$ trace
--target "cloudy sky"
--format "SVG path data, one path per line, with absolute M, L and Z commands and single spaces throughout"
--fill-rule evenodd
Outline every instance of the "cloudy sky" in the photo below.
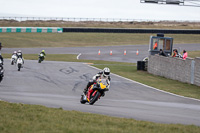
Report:
M 200 7 L 182 6 L 171 5 L 155 4 L 148 4 L 140 3 L 140 0 L 0 0 L 0 6 L 1 4 L 0 13 L 0 17 L 7 16 L 28 16 L 33 17 L 31 16 L 40 17 L 55 17 L 78 18 L 119 18 L 134 19 L 157 20 L 186 20 L 193 21 L 191 20 L 200 21 Z

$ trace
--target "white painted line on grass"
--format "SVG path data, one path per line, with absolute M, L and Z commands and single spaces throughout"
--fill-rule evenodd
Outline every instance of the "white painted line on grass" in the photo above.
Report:
M 165 91 L 152 87 L 144 84 L 130 79 L 120 76 L 116 74 L 111 73 L 111 74 L 124 79 L 132 82 L 138 84 L 152 89 L 155 90 L 165 93 L 175 96 L 188 99 L 195 100 L 200 102 L 200 100 L 198 99 L 187 97 L 179 95 Z M 98 70 L 102 70 L 93 66 L 88 65 L 88 66 Z

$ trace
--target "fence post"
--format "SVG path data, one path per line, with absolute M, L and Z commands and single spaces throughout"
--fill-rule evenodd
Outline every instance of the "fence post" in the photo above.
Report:
M 195 62 L 196 61 L 192 60 L 191 65 L 191 75 L 190 73 L 191 77 L 191 84 L 194 84 L 194 75 L 195 69 L 194 71 L 195 67 Z

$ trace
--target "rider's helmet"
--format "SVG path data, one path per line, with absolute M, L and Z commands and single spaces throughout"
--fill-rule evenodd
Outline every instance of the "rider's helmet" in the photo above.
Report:
M 12 52 L 15 54 L 18 52 L 16 51 Z
M 45 52 L 45 50 L 42 50 L 42 52 Z
M 107 67 L 106 66 L 103 70 L 103 76 L 105 77 L 110 75 L 110 69 Z
M 18 53 L 21 53 L 21 50 L 18 50 Z

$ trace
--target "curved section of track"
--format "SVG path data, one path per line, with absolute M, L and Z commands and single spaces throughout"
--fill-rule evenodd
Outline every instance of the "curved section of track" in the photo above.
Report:
M 163 92 L 141 84 L 131 81 L 115 75 L 111 73 L 111 78 L 112 78 L 110 91 L 106 93 L 105 97 L 103 97 L 93 105 L 84 104 L 80 104 L 79 100 L 83 89 L 87 83 L 98 70 L 83 63 L 61 62 L 44 61 L 40 64 L 35 61 L 26 60 L 25 63 L 24 68 L 19 72 L 15 66 L 11 66 L 9 60 L 5 60 L 4 66 L 5 70 L 5 76 L 0 86 L 0 99 L 5 101 L 29 104 L 37 104 L 49 107 L 62 108 L 66 110 L 75 110 L 79 111 L 103 114 L 113 116 L 131 118 L 139 120 L 143 120 L 164 123 L 171 123 L 192 124 L 200 126 L 200 101 L 182 97 Z
M 146 57 L 147 57 L 149 53 L 148 52 L 149 46 L 147 45 L 126 45 L 122 46 L 109 46 L 89 47 L 73 47 L 55 48 L 21 48 L 22 52 L 25 54 L 38 54 L 44 49 L 46 50 L 47 55 L 50 54 L 75 54 L 77 55 L 81 53 L 81 56 L 79 56 L 79 59 L 96 60 L 116 61 L 122 62 L 126 62 L 137 63 L 137 61 L 141 60 Z M 179 49 L 182 53 L 183 48 L 184 49 L 187 51 L 193 51 L 200 50 L 200 44 L 175 44 L 174 47 Z M 3 48 L 2 51 L 2 53 L 14 53 L 12 52 L 19 49 L 13 48 Z M 137 49 L 139 52 L 139 54 L 137 56 L 136 53 Z M 126 50 L 126 55 L 124 55 L 124 51 Z M 100 51 L 100 55 L 98 55 L 99 49 Z M 110 51 L 112 51 L 112 55 L 110 55 Z

